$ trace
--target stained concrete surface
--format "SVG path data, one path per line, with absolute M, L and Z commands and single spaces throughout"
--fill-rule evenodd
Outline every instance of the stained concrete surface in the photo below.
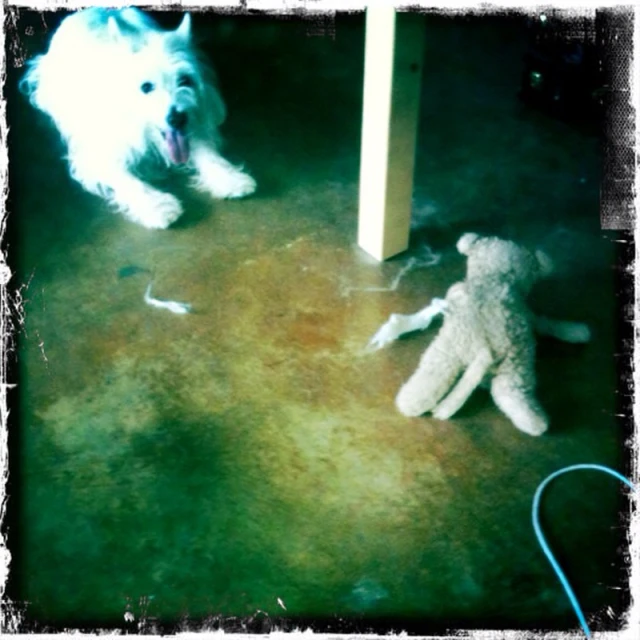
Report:
M 426 633 L 449 628 L 576 628 L 570 606 L 534 538 L 530 522 L 531 498 L 540 480 L 563 465 L 590 461 L 625 469 L 624 432 L 618 406 L 620 300 L 616 235 L 599 230 L 598 191 L 601 162 L 597 138 L 522 107 L 515 96 L 520 81 L 523 29 L 519 21 L 429 18 L 415 193 L 415 225 L 410 252 L 380 265 L 355 247 L 364 23 L 362 15 L 339 16 L 325 35 L 312 37 L 309 22 L 197 15 L 194 25 L 213 56 L 231 113 L 224 130 L 232 157 L 244 160 L 261 185 L 254 198 L 235 202 L 189 200 L 187 217 L 168 232 L 146 231 L 115 215 L 69 180 L 55 131 L 14 90 L 20 69 L 8 68 L 11 179 L 9 255 L 15 270 L 13 287 L 22 286 L 24 321 L 19 333 L 19 422 L 13 435 L 16 530 L 11 588 L 32 622 L 66 626 L 124 624 L 124 613 L 170 623 L 188 619 L 195 626 L 217 615 L 311 621 L 371 628 L 409 629 Z M 547 249 L 558 263 L 558 274 L 533 293 L 537 310 L 590 324 L 595 338 L 587 347 L 541 341 L 539 356 L 540 398 L 551 417 L 551 432 L 538 440 L 517 432 L 480 391 L 454 420 L 405 419 L 394 409 L 393 398 L 438 328 L 409 337 L 374 355 L 363 352 L 368 340 L 392 312 L 414 312 L 463 274 L 464 262 L 454 251 L 456 237 L 468 230 L 499 233 Z M 558 481 L 543 502 L 543 523 L 591 622 L 615 628 L 625 607 L 625 531 L 620 487 L 611 479 L 584 472 Z M 143 293 L 152 276 L 157 296 L 190 302 L 195 312 L 182 317 L 144 305 Z M 424 258 L 432 250 L 440 262 L 409 271 L 396 289 L 382 292 L 412 257 Z M 23 53 L 41 50 L 43 24 L 30 16 L 36 34 L 20 37 Z

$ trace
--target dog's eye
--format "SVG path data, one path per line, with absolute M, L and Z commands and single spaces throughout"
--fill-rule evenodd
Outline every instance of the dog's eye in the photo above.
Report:
M 194 87 L 194 81 L 192 77 L 188 75 L 180 75 L 177 82 L 178 87 L 186 87 L 190 88 Z
M 141 91 L 145 94 L 147 94 L 153 91 L 155 87 L 153 83 L 147 81 L 147 82 L 142 83 L 141 88 L 140 86 Z

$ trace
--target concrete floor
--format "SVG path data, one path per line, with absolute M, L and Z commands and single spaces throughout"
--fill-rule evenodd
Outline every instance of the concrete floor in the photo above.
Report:
M 122 625 L 124 612 L 168 623 L 189 619 L 194 626 L 214 615 L 278 619 L 283 626 L 314 620 L 319 628 L 396 628 L 428 633 L 449 628 L 576 628 L 570 605 L 534 538 L 530 522 L 531 499 L 540 480 L 563 465 L 590 461 L 625 469 L 624 437 L 616 397 L 619 353 L 616 236 L 600 232 L 598 208 L 599 159 L 597 139 L 523 108 L 515 97 L 520 81 L 523 30 L 516 21 L 429 19 L 411 251 L 379 265 L 355 247 L 363 48 L 363 16 L 338 17 L 334 33 L 312 38 L 304 21 L 197 17 L 194 27 L 209 41 L 231 114 L 225 129 L 231 155 L 245 161 L 261 185 L 255 197 L 236 202 L 189 201 L 187 217 L 168 232 L 148 232 L 111 213 L 69 179 L 55 131 L 14 92 L 18 70 L 9 68 L 11 258 L 16 271 L 14 287 L 23 284 L 25 318 L 19 341 L 19 434 L 13 460 L 19 472 L 19 543 L 15 545 L 12 585 L 30 620 L 53 625 Z M 363 352 L 368 340 L 392 312 L 415 312 L 461 276 L 465 265 L 454 249 L 455 239 L 466 230 L 495 232 L 543 247 L 558 261 L 559 273 L 533 294 L 536 309 L 591 325 L 594 341 L 583 348 L 542 341 L 539 354 L 540 398 L 552 417 L 551 433 L 537 440 L 517 432 L 480 391 L 452 422 L 404 418 L 395 411 L 393 399 L 437 329 L 410 337 L 375 355 Z M 625 607 L 624 536 L 619 485 L 604 476 L 579 474 L 557 481 L 544 501 L 544 526 L 593 624 L 615 628 Z M 143 292 L 153 275 L 156 296 L 193 303 L 194 314 L 178 316 L 144 305 Z M 438 264 L 409 271 L 395 291 L 366 291 L 389 286 L 411 256 L 427 256 L 427 247 L 441 256 Z M 42 24 L 20 42 L 27 54 L 41 48 Z

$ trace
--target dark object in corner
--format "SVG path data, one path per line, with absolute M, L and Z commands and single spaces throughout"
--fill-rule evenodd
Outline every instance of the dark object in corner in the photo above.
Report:
M 556 15 L 553 10 L 531 18 L 528 25 L 529 37 L 529 46 L 524 58 L 524 66 L 519 97 L 527 105 L 566 121 L 599 124 L 602 108 L 602 94 L 605 88 L 600 84 L 594 20 Z

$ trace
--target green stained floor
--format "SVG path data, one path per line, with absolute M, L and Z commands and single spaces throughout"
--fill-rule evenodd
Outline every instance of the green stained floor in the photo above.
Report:
M 20 460 L 19 542 L 13 562 L 17 593 L 31 620 L 67 626 L 123 624 L 124 611 L 170 623 L 187 618 L 196 626 L 214 615 L 360 621 L 428 632 L 444 628 L 575 627 L 571 609 L 535 541 L 529 520 L 532 494 L 543 477 L 565 464 L 596 462 L 624 469 L 624 436 L 616 394 L 620 358 L 616 235 L 599 230 L 599 140 L 520 106 L 515 97 L 520 81 L 523 29 L 516 21 L 429 18 L 415 193 L 416 226 L 409 253 L 379 265 L 355 247 L 364 23 L 361 15 L 337 17 L 334 34 L 310 38 L 306 22 L 196 16 L 194 28 L 209 42 L 231 113 L 225 129 L 231 155 L 245 161 L 261 186 L 254 198 L 236 202 L 189 201 L 187 218 L 169 232 L 146 231 L 113 214 L 68 179 L 54 131 L 15 94 L 16 69 L 8 70 L 13 286 L 23 285 L 25 319 L 19 339 L 19 434 L 13 460 Z M 539 354 L 540 399 L 551 415 L 551 433 L 537 440 L 517 432 L 480 391 L 452 422 L 404 418 L 395 411 L 393 398 L 437 330 L 410 337 L 375 355 L 364 353 L 367 341 L 392 312 L 415 312 L 462 275 L 464 263 L 453 247 L 461 231 L 495 232 L 545 248 L 558 262 L 558 274 L 533 294 L 536 309 L 591 325 L 594 341 L 583 348 L 542 341 Z M 589 616 L 614 627 L 624 607 L 623 529 L 619 488 L 612 479 L 586 474 L 561 480 L 544 502 L 544 522 Z M 195 313 L 180 317 L 145 305 L 143 293 L 152 275 L 155 295 L 191 303 Z M 410 258 L 429 255 L 426 246 L 441 257 L 438 264 L 409 271 L 395 291 L 367 291 L 388 287 Z M 37 33 L 21 42 L 31 52 L 41 46 Z

